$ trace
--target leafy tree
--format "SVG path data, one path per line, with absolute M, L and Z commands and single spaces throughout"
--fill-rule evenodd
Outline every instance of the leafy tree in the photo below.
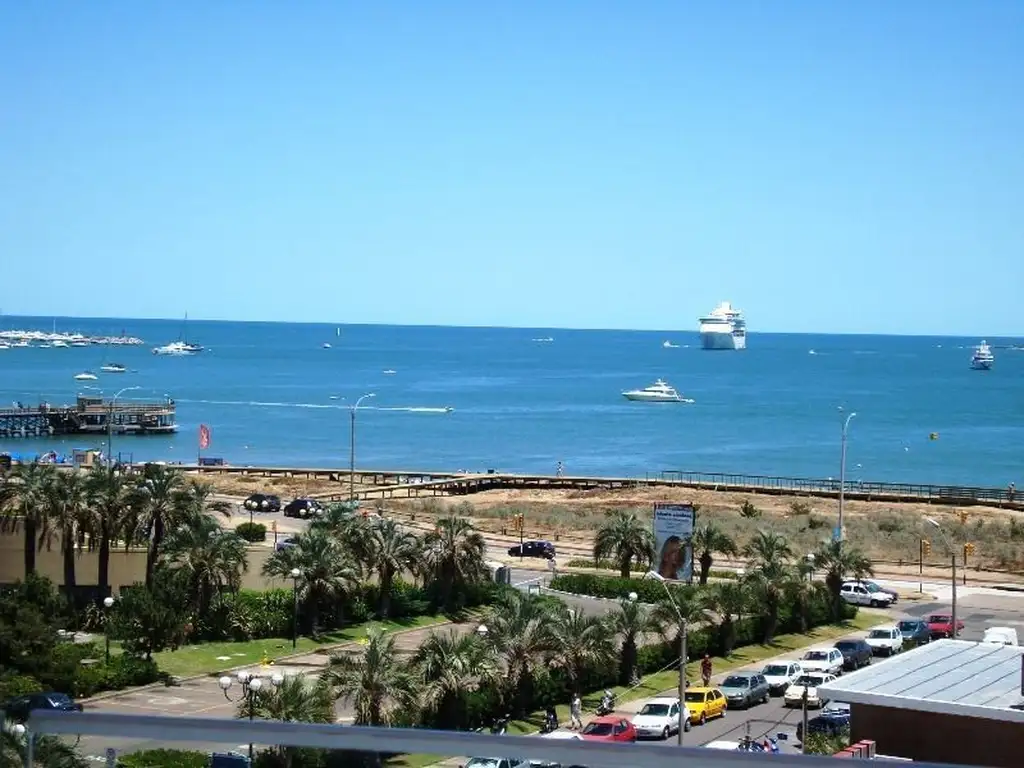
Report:
M 607 522 L 598 530 L 595 540 L 593 553 L 595 562 L 613 557 L 618 562 L 621 578 L 629 578 L 633 562 L 648 564 L 652 562 L 655 556 L 653 535 L 648 525 L 633 512 L 617 511 L 609 514 Z
M 834 622 L 840 622 L 843 618 L 844 604 L 841 595 L 841 588 L 844 581 L 849 577 L 859 580 L 873 576 L 873 565 L 860 549 L 839 541 L 829 541 L 821 545 L 815 556 L 815 568 L 825 570 L 825 584 L 830 594 Z
M 504 702 L 514 707 L 517 714 L 525 714 L 532 697 L 533 684 L 537 670 L 546 665 L 549 658 L 556 649 L 556 642 L 552 627 L 552 609 L 549 603 L 514 589 L 503 593 L 484 616 L 484 624 L 487 628 L 486 643 L 497 656 L 504 671 L 501 687 Z
M 707 620 L 706 607 L 704 601 L 696 589 L 689 585 L 669 587 L 671 596 L 665 595 L 654 606 L 651 615 L 663 636 L 671 640 L 677 645 L 681 645 L 681 626 L 680 619 L 685 620 L 689 626 Z
M 693 539 L 693 547 L 695 551 L 700 551 L 699 562 L 700 566 L 699 583 L 702 587 L 707 584 L 713 562 L 713 555 L 717 553 L 734 556 L 738 554 L 738 549 L 734 541 L 716 525 L 711 521 L 695 528 Z
M 150 586 L 137 585 L 123 590 L 112 611 L 108 630 L 111 636 L 121 640 L 124 651 L 151 659 L 153 653 L 170 648 L 175 651 L 184 640 L 185 608 L 188 603 L 187 591 L 179 575 L 165 567 L 157 570 Z
M 417 699 L 417 683 L 414 671 L 406 661 L 400 657 L 395 647 L 395 636 L 387 634 L 378 628 L 371 628 L 359 652 L 338 654 L 331 657 L 328 668 L 322 673 L 322 681 L 333 690 L 337 698 L 351 703 L 355 710 L 355 725 L 388 726 L 397 719 L 415 710 Z
M 426 534 L 423 541 L 422 571 L 425 578 L 436 580 L 439 587 L 441 604 L 446 610 L 455 607 L 454 595 L 458 588 L 483 580 L 487 574 L 485 559 L 486 544 L 483 537 L 468 520 L 451 515 L 437 520 L 434 530 Z
M 744 549 L 744 554 L 749 560 L 748 570 L 745 579 L 754 593 L 755 603 L 761 609 L 764 620 L 764 644 L 770 643 L 777 629 L 780 608 L 788 582 L 792 576 L 790 565 L 794 553 L 783 536 L 770 531 L 760 530 Z
M 19 464 L 5 477 L 0 485 L 0 532 L 8 533 L 17 531 L 20 525 L 23 534 L 24 575 L 34 574 L 36 568 L 36 556 L 40 529 L 45 526 L 47 505 L 47 493 L 56 471 L 53 466 L 34 462 L 27 464 Z
M 88 763 L 74 748 L 56 737 L 45 735 L 36 735 L 33 747 L 33 768 L 88 768 Z M 4 768 L 26 765 L 26 741 L 24 736 L 19 736 L 7 727 L 0 727 L 0 765 Z
M 616 657 L 613 632 L 605 618 L 585 614 L 581 611 L 571 609 L 563 603 L 552 613 L 550 627 L 553 649 L 550 655 L 550 665 L 564 669 L 571 692 L 578 690 L 582 673 L 589 668 L 605 668 L 613 663 Z
M 460 728 L 466 725 L 467 705 L 470 695 L 496 679 L 497 667 L 493 652 L 482 639 L 473 634 L 458 634 L 453 629 L 446 632 L 432 632 L 419 647 L 413 659 L 421 677 L 422 685 L 421 695 L 423 707 L 432 717 L 432 725 L 444 729 Z
M 200 514 L 191 517 L 182 525 L 172 530 L 166 538 L 163 559 L 171 569 L 181 572 L 186 580 L 189 599 L 196 616 L 201 618 L 207 616 L 214 595 L 226 588 L 234 592 L 239 588 L 242 575 L 248 567 L 247 560 L 246 542 L 233 532 L 223 530 L 211 515 Z
M 619 602 L 619 610 L 610 614 L 609 625 L 612 631 L 618 634 L 621 639 L 619 666 L 619 683 L 627 686 L 635 676 L 637 669 L 638 648 L 645 634 L 659 632 L 659 626 L 652 616 L 649 609 L 637 601 L 623 600 Z
M 47 670 L 57 639 L 57 630 L 62 624 L 66 603 L 49 580 L 32 572 L 23 582 L 18 582 L 11 586 L 0 588 L 0 657 L 4 665 L 20 674 L 38 676 Z
M 301 574 L 297 582 L 298 596 L 305 609 L 310 629 L 314 633 L 318 631 L 318 622 L 321 610 L 326 605 L 339 606 L 344 598 L 354 590 L 358 583 L 359 572 L 351 553 L 333 536 L 320 529 L 312 529 L 295 537 L 294 545 L 275 552 L 265 563 L 262 571 L 263 575 L 290 580 L 292 570 L 297 568 Z

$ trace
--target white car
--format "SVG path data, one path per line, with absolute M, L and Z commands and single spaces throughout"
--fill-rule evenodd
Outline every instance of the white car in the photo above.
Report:
M 659 697 L 646 702 L 640 711 L 633 717 L 632 722 L 639 738 L 656 738 L 667 739 L 672 733 L 678 733 L 680 709 L 679 699 L 674 697 Z M 690 721 L 689 710 L 684 706 L 684 731 L 690 731 Z
M 981 643 L 1018 646 L 1018 637 L 1016 629 L 1009 627 L 990 627 L 985 630 Z
M 840 595 L 843 600 L 850 604 L 886 608 L 892 604 L 893 598 L 891 594 L 872 587 L 860 582 L 846 582 L 841 585 Z
M 808 650 L 801 659 L 800 663 L 804 672 L 823 672 L 835 675 L 840 674 L 844 664 L 844 658 L 840 649 L 833 648 L 820 648 Z
M 794 661 L 779 661 L 767 664 L 761 671 L 769 685 L 772 695 L 778 695 L 784 692 L 803 672 L 800 662 Z
M 740 742 L 728 740 L 716 740 L 703 745 L 703 748 L 710 749 L 732 751 L 737 751 L 740 747 Z
M 876 655 L 881 655 L 890 656 L 902 650 L 903 644 L 903 637 L 898 627 L 894 626 L 878 628 L 871 630 L 865 640 Z
M 543 735 L 540 737 L 543 738 L 558 740 L 583 740 L 583 736 L 579 733 L 574 731 L 557 730 Z
M 822 685 L 832 682 L 837 679 L 835 675 L 823 672 L 807 672 L 797 679 L 797 681 L 786 690 L 784 696 L 784 705 L 788 707 L 797 706 L 802 706 L 803 697 L 806 689 L 808 707 L 820 708 L 828 701 L 820 699 L 817 689 Z
M 472 757 L 462 768 L 529 768 L 530 762 L 521 758 L 476 757 Z

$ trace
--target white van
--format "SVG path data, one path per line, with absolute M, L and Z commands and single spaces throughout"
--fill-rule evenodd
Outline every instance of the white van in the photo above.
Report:
M 985 631 L 981 642 L 1013 646 L 1018 646 L 1018 638 L 1016 629 L 1008 627 L 988 627 Z

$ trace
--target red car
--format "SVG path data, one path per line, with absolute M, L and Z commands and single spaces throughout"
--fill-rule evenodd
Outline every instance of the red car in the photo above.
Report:
M 932 639 L 943 638 L 949 638 L 953 636 L 952 617 L 950 614 L 932 614 L 925 619 Z M 958 635 L 963 630 L 965 625 L 962 620 L 957 620 L 956 627 Z
M 636 730 L 631 722 L 617 715 L 608 715 L 595 718 L 586 724 L 582 732 L 583 739 L 591 741 L 610 742 L 634 742 L 638 739 Z

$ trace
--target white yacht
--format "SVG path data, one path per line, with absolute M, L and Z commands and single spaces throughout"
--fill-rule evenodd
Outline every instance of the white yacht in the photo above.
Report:
M 51 347 L 56 348 L 65 348 L 69 347 L 68 343 L 61 339 L 54 339 L 50 345 Z
M 124 373 L 128 370 L 124 365 L 112 362 L 111 363 L 107 363 L 101 366 L 101 371 L 107 373 Z
M 732 307 L 729 302 L 723 302 L 709 314 L 700 318 L 699 332 L 703 349 L 719 349 L 738 350 L 745 349 L 746 343 L 746 325 L 741 311 Z
M 181 356 L 194 354 L 202 349 L 201 347 L 196 348 L 196 345 L 190 345 L 183 341 L 176 341 L 153 349 L 153 354 L 162 355 Z
M 75 375 L 74 378 L 75 380 L 84 381 L 92 381 L 97 380 L 98 376 L 90 371 L 87 370 L 82 372 Z
M 622 396 L 631 401 L 650 402 L 693 402 L 684 398 L 671 386 L 661 379 L 657 379 L 655 383 L 642 389 L 623 391 Z
M 971 368 L 977 370 L 990 370 L 994 362 L 994 356 L 987 342 L 983 340 L 974 350 L 971 362 Z

